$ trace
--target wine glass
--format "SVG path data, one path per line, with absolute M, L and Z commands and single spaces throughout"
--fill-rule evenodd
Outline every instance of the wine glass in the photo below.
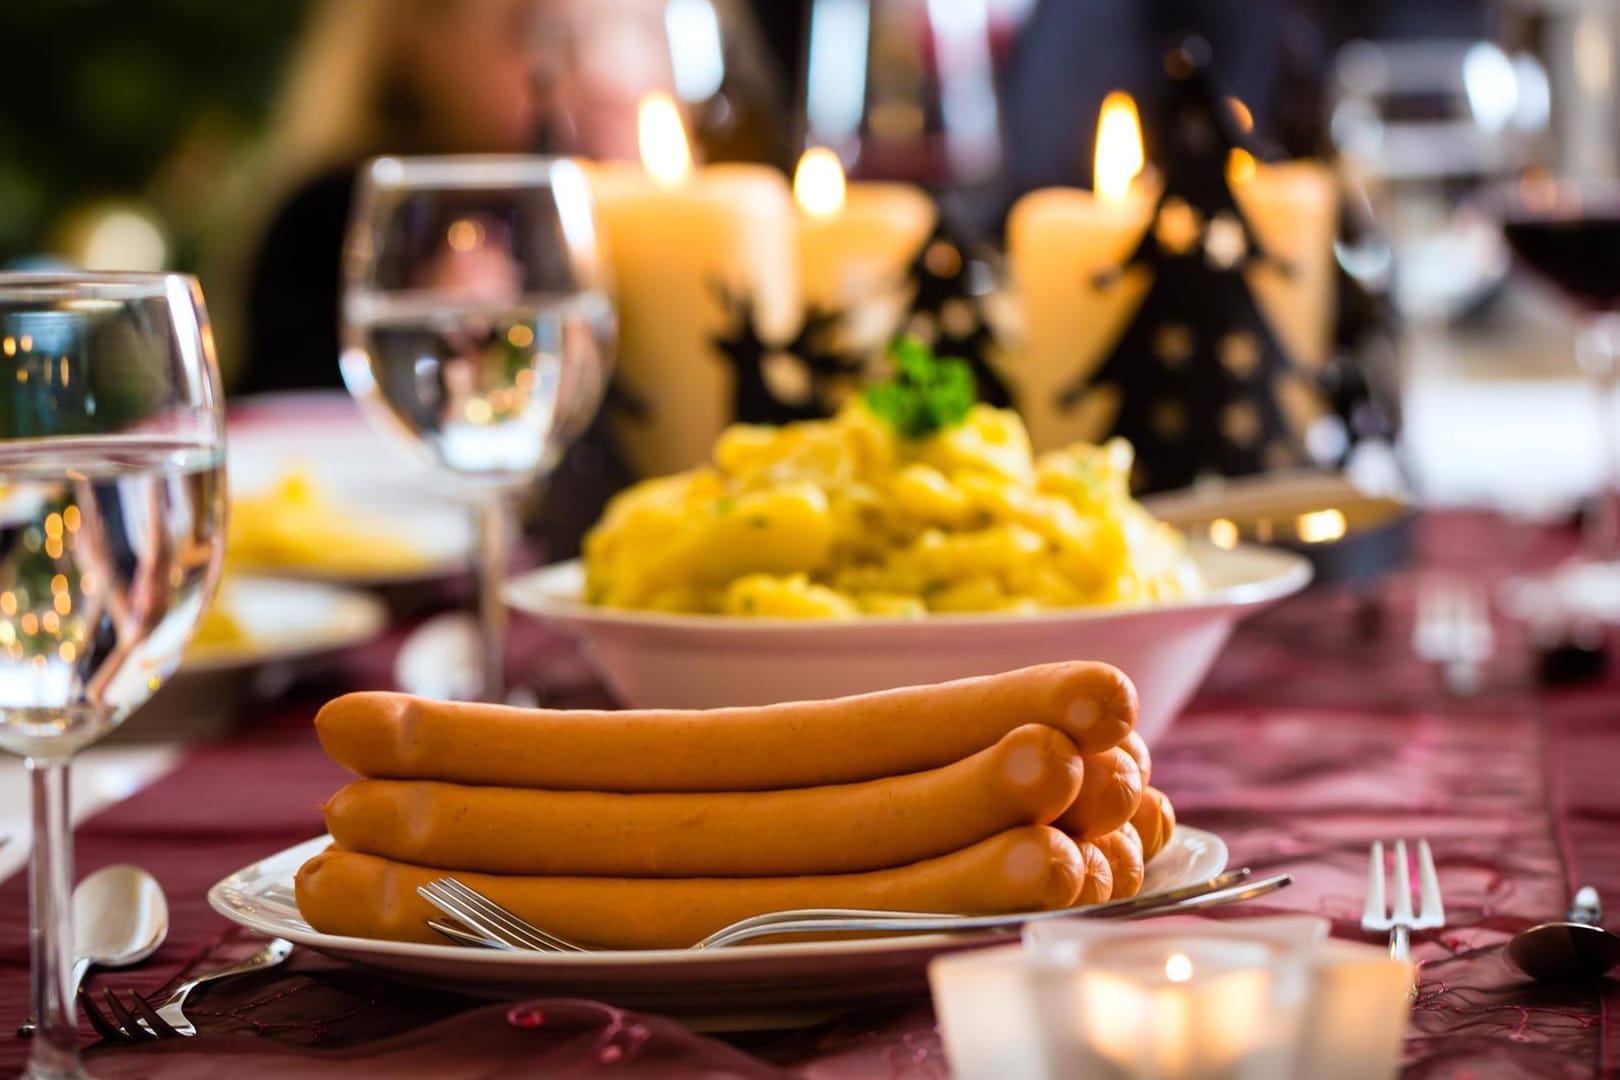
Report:
M 506 570 L 513 504 L 518 493 L 548 475 L 597 410 L 606 387 L 616 325 L 595 232 L 590 194 L 581 168 L 570 159 L 517 156 L 377 158 L 362 173 L 345 256 L 342 371 L 347 386 L 371 419 L 449 481 L 475 508 L 482 695 L 487 701 L 504 698 L 505 611 L 499 590 Z
M 1581 553 L 1558 568 L 1541 590 L 1519 588 L 1516 604 L 1532 615 L 1543 613 L 1620 622 L 1620 440 L 1615 411 L 1620 389 L 1620 180 L 1556 179 L 1535 173 L 1496 193 L 1495 200 L 1505 237 L 1518 262 L 1554 287 L 1577 310 L 1576 360 L 1595 390 L 1604 463 L 1604 480 L 1592 513 L 1587 518 Z
M 32 786 L 34 833 L 30 871 L 32 995 L 38 1022 L 26 1076 L 83 1077 L 70 979 L 73 956 L 71 841 L 67 802 L 67 769 L 74 754 L 118 725 L 170 677 L 216 586 L 224 547 L 225 483 L 223 420 L 213 342 L 200 288 L 193 278 L 168 274 L 0 275 L 0 748 L 24 758 Z

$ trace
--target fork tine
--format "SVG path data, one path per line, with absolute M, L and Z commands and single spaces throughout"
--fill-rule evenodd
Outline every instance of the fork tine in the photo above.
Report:
M 1411 927 L 1414 920 L 1412 908 L 1412 891 L 1407 847 L 1405 840 L 1396 840 L 1394 847 L 1394 876 L 1391 918 L 1394 924 Z
M 122 1003 L 110 989 L 103 989 L 103 997 L 130 1041 L 155 1040 L 160 1037 L 153 1031 L 141 1025 L 135 1017 Z
M 445 887 L 467 905 L 478 911 L 488 919 L 497 922 L 513 935 L 534 943 L 534 947 L 553 951 L 574 952 L 586 951 L 576 944 L 554 936 L 533 925 L 487 897 L 454 878 L 440 879 Z
M 1420 914 L 1415 927 L 1427 929 L 1443 927 L 1445 923 L 1445 911 L 1431 846 L 1426 839 L 1419 839 L 1417 847 L 1420 895 Z
M 110 1042 L 130 1042 L 134 1040 L 119 1027 L 108 1019 L 84 988 L 80 987 L 77 995 L 78 1005 L 98 1035 L 103 1039 Z
M 492 924 L 477 911 L 471 910 L 455 896 L 447 894 L 439 880 L 418 888 L 418 893 L 432 904 L 442 913 L 464 924 L 477 933 L 500 943 L 507 948 L 530 950 L 535 948 L 522 939 L 518 939 L 498 926 Z
M 135 1010 L 146 1023 L 151 1031 L 159 1038 L 182 1038 L 182 1033 L 162 1018 L 156 1009 L 141 994 L 131 991 L 129 995 L 134 1005 Z
M 423 894 L 447 913 L 484 934 L 517 949 L 548 952 L 571 951 L 542 933 L 535 932 L 525 923 L 454 879 L 444 878 L 428 884 Z
M 1373 841 L 1369 853 L 1367 882 L 1362 921 L 1363 928 L 1371 930 L 1387 929 L 1390 924 L 1385 899 L 1384 851 L 1382 841 Z

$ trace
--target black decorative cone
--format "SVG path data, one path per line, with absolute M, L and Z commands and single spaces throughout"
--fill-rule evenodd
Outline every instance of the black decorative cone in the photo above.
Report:
M 912 291 L 909 309 L 902 331 L 931 345 L 938 356 L 958 358 L 966 362 L 976 378 L 979 401 L 999 408 L 1012 407 L 1013 397 L 989 358 L 995 340 L 983 310 L 982 290 L 978 288 L 969 250 L 947 225 L 943 212 L 933 233 L 916 254 L 908 268 L 905 285 Z
M 827 417 L 835 410 L 838 390 L 862 371 L 861 361 L 841 354 L 833 343 L 842 315 L 817 309 L 807 311 L 801 329 L 792 340 L 776 343 L 765 340 L 757 328 L 752 297 L 737 294 L 723 285 L 714 286 L 727 317 L 722 332 L 710 340 L 715 353 L 731 369 L 733 377 L 732 420 L 743 423 L 775 425 Z

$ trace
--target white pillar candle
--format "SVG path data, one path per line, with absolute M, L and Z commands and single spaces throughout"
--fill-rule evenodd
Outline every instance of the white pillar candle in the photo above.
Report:
M 1137 109 L 1129 95 L 1114 92 L 1105 99 L 1099 118 L 1094 164 L 1095 192 L 1074 188 L 1046 188 L 1024 196 L 1012 207 L 1007 224 L 1007 247 L 1016 324 L 1008 333 L 1016 341 L 1009 365 L 1020 407 L 1037 450 L 1099 437 L 1112 421 L 1116 403 L 1101 395 L 1091 395 L 1076 410 L 1063 410 L 1058 400 L 1064 388 L 1094 370 L 1126 328 L 1149 283 L 1149 275 L 1137 268 L 1106 285 L 1101 279 L 1122 267 L 1151 225 L 1155 196 L 1139 178 L 1145 161 Z
M 805 306 L 838 311 L 854 309 L 882 294 L 899 292 L 910 260 L 920 251 L 935 222 L 935 207 L 928 194 L 914 185 L 896 182 L 847 182 L 836 154 L 825 148 L 811 148 L 801 158 L 795 173 L 794 193 L 798 206 L 799 275 Z
M 1230 170 L 1232 191 L 1259 241 L 1280 265 L 1259 265 L 1248 271 L 1250 284 L 1285 348 L 1297 360 L 1313 370 L 1329 357 L 1336 296 L 1334 246 L 1337 229 L 1337 185 L 1331 169 L 1321 161 L 1301 160 L 1259 165 L 1239 151 Z
M 714 339 L 732 329 L 719 289 L 751 303 L 757 328 L 767 341 L 784 341 L 793 334 L 799 320 L 794 211 L 787 179 L 769 166 L 723 164 L 693 169 L 677 111 L 668 97 L 652 96 L 642 104 L 642 166 L 600 165 L 593 172 L 593 190 L 612 259 L 619 313 L 618 378 L 627 396 L 647 409 L 645 417 L 626 416 L 618 426 L 630 467 L 641 477 L 689 468 L 707 460 L 715 438 L 731 418 L 735 374 L 714 347 Z

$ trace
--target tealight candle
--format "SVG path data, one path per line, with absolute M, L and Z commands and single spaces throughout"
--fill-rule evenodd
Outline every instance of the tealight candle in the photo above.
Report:
M 1279 1020 L 1274 1005 L 1274 950 L 1263 944 L 1242 941 L 1168 936 L 1131 938 L 1097 945 L 1085 951 L 1084 967 L 1073 980 L 1073 1032 L 1077 1056 L 1094 1056 L 1101 1068 L 1091 1075 L 1183 1080 L 1245 1076 L 1278 1076 L 1286 1074 L 1287 1049 L 1268 1036 Z
M 941 957 L 930 963 L 929 976 L 948 1056 L 958 1080 L 998 1080 L 1009 1075 L 1034 1080 L 1221 1078 L 1225 1080 L 1376 1080 L 1395 1076 L 1409 1005 L 1410 965 L 1389 959 L 1384 949 L 1327 940 L 1328 921 L 1316 916 L 1292 915 L 1216 922 L 1195 917 L 1168 917 L 1141 924 L 1078 919 L 1028 924 L 1024 944 Z
M 780 343 L 791 336 L 799 321 L 794 208 L 785 177 L 766 165 L 729 164 L 694 168 L 676 106 L 666 95 L 653 94 L 642 102 L 640 131 L 643 167 L 601 164 L 593 170 L 593 191 L 611 255 L 618 296 L 618 378 L 627 397 L 641 407 L 621 423 L 621 441 L 632 469 L 642 477 L 688 468 L 706 461 L 716 436 L 731 419 L 738 381 L 762 377 L 761 371 L 736 372 L 715 346 L 718 339 L 737 331 L 736 310 L 725 302 L 727 294 L 750 312 L 761 340 Z

